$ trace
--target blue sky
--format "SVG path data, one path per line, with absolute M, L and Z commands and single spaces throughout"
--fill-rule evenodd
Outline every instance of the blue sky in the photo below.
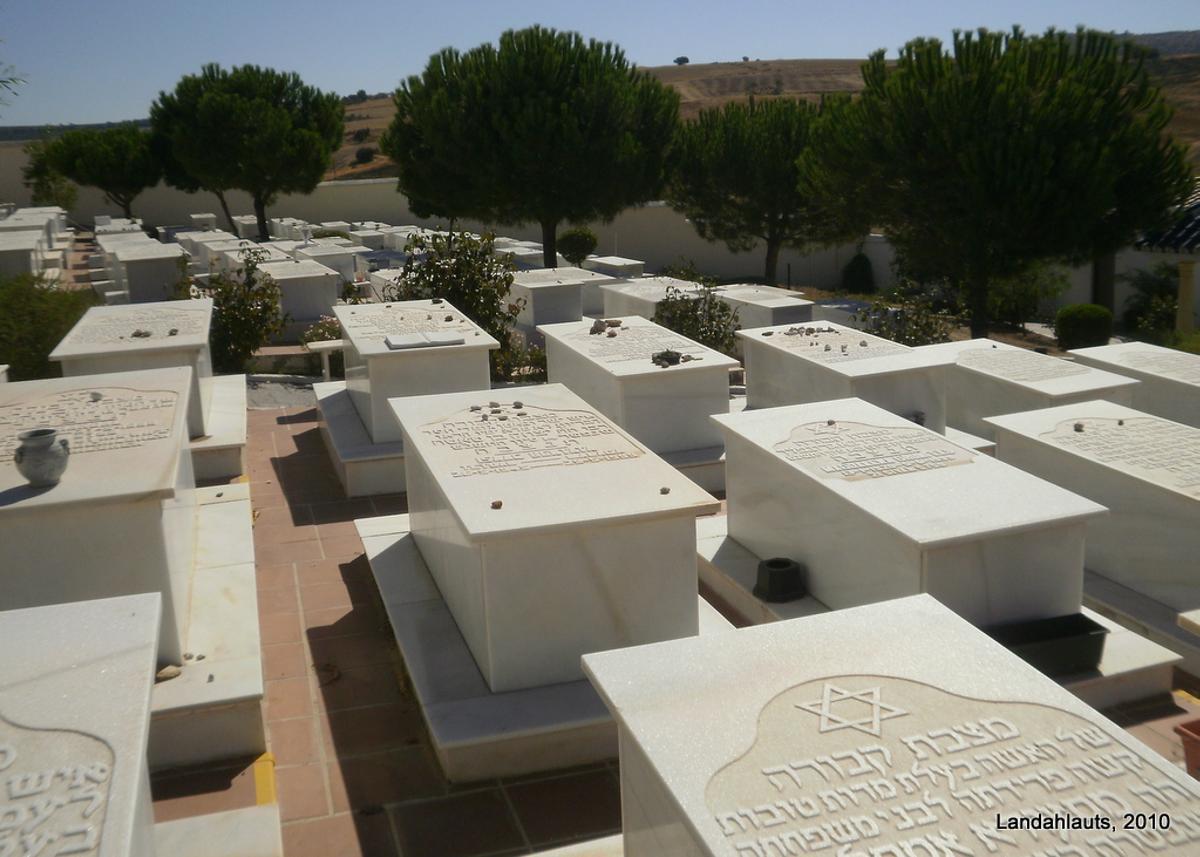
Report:
M 155 95 L 210 60 L 229 65 L 251 62 L 299 72 L 306 82 L 341 93 L 391 91 L 402 78 L 420 71 L 430 54 L 448 45 L 464 49 L 495 39 L 503 30 L 538 23 L 617 43 L 640 65 L 664 65 L 682 53 L 697 62 L 741 59 L 862 57 L 881 47 L 892 53 L 909 38 L 922 35 L 946 38 L 954 28 L 1006 29 L 1016 22 L 1033 32 L 1052 25 L 1072 30 L 1080 22 L 1097 29 L 1138 32 L 1200 28 L 1200 3 L 1195 0 L 1059 0 L 1035 2 L 930 2 L 926 0 L 823 2 L 764 0 L 695 0 L 687 4 L 645 0 L 594 0 L 584 3 L 523 0 L 405 2 L 401 0 L 290 0 L 0 0 L 0 59 L 28 81 L 0 112 L 0 125 L 106 121 L 145 117 Z

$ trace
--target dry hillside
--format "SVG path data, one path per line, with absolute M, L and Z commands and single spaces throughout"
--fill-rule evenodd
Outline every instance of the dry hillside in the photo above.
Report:
M 857 92 L 861 87 L 860 67 L 862 60 L 771 60 L 656 67 L 647 70 L 680 92 L 682 117 L 692 119 L 700 110 L 752 95 L 783 95 L 813 99 L 832 92 Z M 394 113 L 391 99 L 383 98 L 347 105 L 346 141 L 336 154 L 334 166 L 326 178 L 338 180 L 390 176 L 396 175 L 395 164 L 379 153 L 369 163 L 355 164 L 355 152 L 362 146 L 378 147 L 378 141 Z M 1200 165 L 1200 54 L 1163 57 L 1152 61 L 1152 70 L 1159 77 L 1176 112 L 1172 125 L 1173 133 L 1188 144 L 1193 162 Z M 366 128 L 369 134 L 365 142 L 355 142 L 353 132 Z

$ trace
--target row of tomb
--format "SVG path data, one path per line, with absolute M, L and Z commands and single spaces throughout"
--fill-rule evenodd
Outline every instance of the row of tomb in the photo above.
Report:
M 838 846 L 845 854 L 1195 853 L 1200 844 L 1200 788 L 1093 709 L 1168 689 L 1173 665 L 1200 666 L 1199 647 L 1174 621 L 1200 606 L 1196 560 L 1200 519 L 1200 358 L 1136 343 L 1080 350 L 1069 361 L 981 339 L 912 349 L 812 315 L 807 301 L 749 286 L 737 345 L 745 367 L 745 394 L 731 396 L 730 374 L 740 363 L 649 321 L 668 284 L 563 268 L 523 272 L 521 334 L 545 341 L 551 384 L 491 387 L 487 354 L 499 344 L 446 301 L 334 305 L 346 350 L 346 381 L 315 385 L 323 437 L 349 497 L 406 488 L 409 512 L 356 523 L 441 765 L 451 781 L 471 781 L 621 756 L 624 854 L 794 854 Z M 0 853 L 221 853 L 187 826 L 151 825 L 146 771 L 265 751 L 249 488 L 244 483 L 196 487 L 223 382 L 242 385 L 242 376 L 213 377 L 208 351 L 211 302 L 201 300 L 94 307 L 55 349 L 64 379 L 0 384 L 0 535 L 5 565 L 0 620 L 0 778 L 9 788 L 0 825 Z M 49 427 L 71 452 L 58 484 L 34 488 L 10 460 L 22 433 Z M 1111 817 L 1115 826 L 1056 837 L 999 825 L 998 818 L 1048 814 Z M 729 609 L 756 626 L 737 630 L 696 591 L 698 578 Z M 1122 826 L 1123 813 L 1170 818 L 1170 829 Z M 179 667 L 179 677 L 154 684 L 159 668 Z

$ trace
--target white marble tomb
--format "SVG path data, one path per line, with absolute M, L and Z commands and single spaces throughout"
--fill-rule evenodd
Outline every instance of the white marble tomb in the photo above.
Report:
M 617 256 L 589 256 L 583 260 L 580 267 L 624 279 L 633 279 L 642 277 L 644 273 L 645 263 L 641 261 Z
M 549 381 L 562 383 L 657 454 L 716 448 L 718 456 L 723 440 L 719 428 L 708 419 L 709 415 L 729 412 L 729 370 L 739 365 L 738 361 L 638 316 L 630 316 L 593 334 L 593 321 L 589 319 L 539 327 L 545 336 Z M 683 355 L 678 364 L 662 367 L 652 362 L 652 356 L 667 349 Z
M 560 384 L 394 399 L 390 401 L 403 430 L 410 524 L 415 543 L 490 689 L 497 692 L 568 682 L 580 677 L 579 656 L 587 652 L 697 634 L 695 516 L 718 510 L 718 502 Z
M 1131 406 L 1137 380 L 985 338 L 916 347 L 915 351 L 943 360 L 947 364 L 946 387 L 946 422 L 950 427 L 992 440 L 992 426 L 984 420 L 992 416 L 1096 399 L 1104 399 Z
M 78 376 L 187 365 L 192 368 L 191 389 L 188 399 L 188 427 L 191 438 L 207 435 L 213 395 L 212 370 L 209 336 L 213 306 L 212 299 L 154 302 L 135 305 L 91 307 L 51 352 L 50 359 L 60 363 L 64 377 Z
M 809 593 L 833 610 L 926 591 L 978 626 L 1077 613 L 1082 599 L 1084 540 L 1087 523 L 1106 512 L 1104 507 L 990 457 L 973 452 L 888 411 L 855 398 L 714 416 L 725 432 L 728 535 L 761 558 L 788 557 L 807 566 Z
M 602 286 L 604 315 L 608 317 L 624 317 L 636 315 L 652 320 L 659 302 L 666 298 L 669 289 L 673 288 L 689 295 L 699 295 L 702 291 L 703 287 L 696 283 L 665 276 L 645 277 L 625 283 L 618 283 Z
M 1161 854 L 1182 857 L 1200 852 L 1200 786 L 1177 767 L 926 595 L 749 628 L 725 635 L 680 640 L 584 656 L 585 670 L 619 723 L 624 857 L 730 857 L 819 853 L 854 855 L 978 855 Z M 1020 830 L 1016 819 L 1032 815 L 1109 820 L 1112 829 Z M 1169 829 L 1125 829 L 1125 811 L 1168 821 Z
M 290 261 L 264 262 L 258 269 L 277 283 L 281 293 L 281 312 L 290 316 L 291 328 L 298 329 L 310 325 L 329 313 L 331 309 L 338 301 L 342 279 L 337 272 L 315 261 L 298 259 Z
M 945 364 L 939 359 L 889 340 L 826 321 L 739 330 L 736 334 L 741 345 L 746 369 L 747 404 L 753 409 L 857 397 L 944 434 L 946 422 Z
M 752 284 L 736 284 L 718 287 L 717 296 L 737 312 L 739 326 L 744 329 L 766 327 L 784 324 L 797 324 L 813 320 L 813 302 L 805 299 L 797 292 L 777 287 Z
M 509 300 L 523 300 L 524 304 L 516 320 L 517 329 L 531 336 L 539 325 L 580 320 L 583 315 L 590 312 L 602 313 L 603 299 L 599 290 L 602 286 L 622 281 L 609 275 L 572 267 L 542 268 L 515 272 Z
M 1109 507 L 1110 515 L 1089 524 L 1086 544 L 1088 569 L 1182 612 L 1200 607 L 1200 428 L 1184 425 L 1106 401 L 1098 400 L 1033 411 L 1003 415 L 987 420 L 995 429 L 999 459 Z
M 95 855 L 99 857 L 152 857 L 156 854 L 147 754 L 150 726 L 150 708 L 161 606 L 158 594 L 141 594 L 0 612 L 0 781 L 6 784 L 0 827 L 0 853 L 7 855 Z
M 117 245 L 113 252 L 117 265 L 117 285 L 127 293 L 130 302 L 134 303 L 169 300 L 175 296 L 176 289 L 181 279 L 180 260 L 184 255 L 182 248 L 175 244 L 166 244 L 151 240 L 144 242 L 129 242 Z
M 158 657 L 164 663 L 181 663 L 187 629 L 196 546 L 196 497 L 191 457 L 187 449 L 187 402 L 191 387 L 191 368 L 167 368 L 0 384 L 0 544 L 4 544 L 4 605 L 14 609 L 144 592 L 160 592 L 163 598 L 163 618 Z M 48 489 L 31 489 L 12 462 L 19 432 L 42 427 L 53 428 L 70 443 L 71 454 L 60 484 Z
M 1070 352 L 1077 362 L 1099 369 L 1134 378 L 1140 382 L 1133 390 L 1133 408 L 1200 429 L 1200 355 L 1140 342 L 1128 342 L 1119 344 L 1079 349 Z

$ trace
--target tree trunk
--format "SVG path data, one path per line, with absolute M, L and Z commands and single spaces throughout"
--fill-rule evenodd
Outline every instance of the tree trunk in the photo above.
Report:
M 132 198 L 122 198 L 119 203 L 123 210 L 125 218 L 129 219 L 133 219 L 132 206 Z
M 229 230 L 236 235 L 236 226 L 234 222 L 226 199 L 222 190 L 214 190 L 213 192 L 217 197 L 223 212 L 229 225 Z
M 988 306 L 989 284 L 987 279 L 983 277 L 976 277 L 969 282 L 968 301 L 970 332 L 972 338 L 986 338 L 989 330 L 989 313 Z
M 778 260 L 781 248 L 782 241 L 778 239 L 767 239 L 767 248 L 764 273 L 764 280 L 767 285 L 774 286 L 777 281 L 777 276 Z
M 541 224 L 542 233 L 543 255 L 543 265 L 547 268 L 557 268 L 556 231 L 557 221 L 543 221 Z
M 257 220 L 257 224 L 260 241 L 269 241 L 269 235 L 266 218 L 265 202 L 260 196 L 255 195 L 253 199 L 254 210 Z
M 1111 311 L 1115 312 L 1115 253 L 1105 252 L 1094 257 L 1092 261 L 1092 303 L 1105 307 Z

